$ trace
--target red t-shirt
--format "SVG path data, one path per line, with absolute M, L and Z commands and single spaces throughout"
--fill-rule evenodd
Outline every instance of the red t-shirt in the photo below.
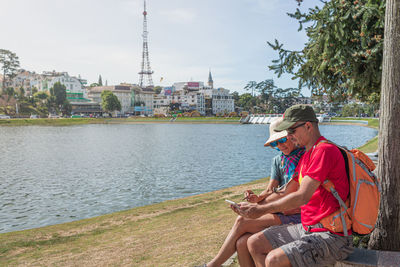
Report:
M 321 219 L 325 217 L 339 209 L 339 204 L 336 198 L 322 186 L 323 182 L 327 179 L 331 180 L 343 201 L 347 199 L 349 192 L 349 185 L 345 167 L 345 163 L 342 155 L 338 148 L 334 145 L 326 143 L 321 143 L 317 145 L 321 140 L 327 140 L 323 137 L 320 137 L 312 148 L 302 156 L 296 169 L 300 176 L 294 178 L 301 184 L 301 178 L 307 176 L 320 182 L 321 184 L 314 193 L 308 203 L 301 207 L 301 219 L 303 226 L 313 225 L 319 223 Z M 313 230 L 318 232 L 318 229 Z

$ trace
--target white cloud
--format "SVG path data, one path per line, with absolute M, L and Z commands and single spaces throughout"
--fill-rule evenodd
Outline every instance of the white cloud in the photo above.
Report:
M 290 49 L 300 48 L 305 40 L 304 34 L 297 33 L 297 23 L 286 16 L 286 12 L 292 12 L 297 6 L 295 1 L 263 0 L 243 0 L 239 1 L 225 0 L 147 0 L 149 36 L 149 49 L 151 66 L 154 71 L 153 81 L 157 84 L 163 76 L 162 85 L 169 85 L 175 82 L 192 79 L 207 82 L 209 67 L 211 69 L 216 86 L 240 91 L 249 80 L 259 81 L 269 78 L 276 78 L 276 84 L 286 84 L 282 87 L 297 86 L 289 77 L 284 77 L 281 82 L 266 68 L 278 55 L 267 46 L 266 41 L 280 40 Z M 68 71 L 72 75 L 80 75 L 92 82 L 97 81 L 99 74 L 112 85 L 122 82 L 138 82 L 142 51 L 143 0 L 2 0 L 0 22 L 2 32 L 0 39 L 0 48 L 12 50 L 20 57 L 21 67 L 38 72 L 46 70 Z M 318 0 L 308 0 L 307 4 L 311 5 Z
M 196 12 L 194 9 L 190 8 L 177 8 L 175 9 L 167 9 L 159 11 L 159 15 L 164 17 L 163 18 L 163 19 L 176 23 L 182 23 L 180 24 L 190 23 L 196 20 L 197 16 Z

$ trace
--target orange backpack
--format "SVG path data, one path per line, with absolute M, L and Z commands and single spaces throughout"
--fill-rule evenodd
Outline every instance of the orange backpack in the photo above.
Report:
M 345 202 L 341 199 L 332 182 L 326 179 L 322 186 L 334 195 L 340 205 L 340 209 L 324 218 L 319 222 L 326 228 L 334 232 L 343 232 L 346 236 L 350 227 L 355 232 L 359 234 L 368 234 L 374 229 L 378 214 L 379 208 L 381 187 L 378 179 L 372 171 L 375 169 L 375 165 L 370 158 L 358 149 L 349 150 L 345 147 L 339 146 L 332 142 L 324 139 L 322 142 L 332 144 L 338 147 L 345 161 L 346 171 L 349 181 L 350 190 L 349 197 Z

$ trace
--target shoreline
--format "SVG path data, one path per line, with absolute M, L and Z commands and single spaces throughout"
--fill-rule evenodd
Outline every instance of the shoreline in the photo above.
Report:
M 71 118 L 49 119 L 45 118 L 33 119 L 25 119 L 21 118 L 9 119 L 0 119 L 0 127 L 3 126 L 64 126 L 75 125 L 98 124 L 158 124 L 156 123 L 165 124 L 239 124 L 240 117 L 233 117 L 229 118 L 221 117 L 180 117 L 175 121 L 170 121 L 171 118 L 156 118 L 150 117 L 148 118 L 136 117 L 134 118 Z M 346 122 L 342 119 L 337 119 L 337 123 L 335 118 L 334 120 L 319 124 L 352 125 L 362 126 L 378 128 L 361 122 L 358 124 L 354 118 Z M 361 121 L 372 121 L 375 119 L 358 119 Z
M 94 124 L 151 124 L 155 123 L 168 124 L 232 124 L 239 124 L 239 117 L 230 118 L 210 117 L 198 117 L 200 118 L 182 117 L 184 118 L 179 118 L 175 121 L 171 122 L 169 118 L 100 118 L 71 118 L 49 119 L 45 118 L 35 119 L 0 119 L 0 127 L 3 126 L 62 126 Z
M 268 182 L 268 178 L 263 178 L 248 183 L 188 197 L 169 200 L 154 204 L 75 221 L 25 230 L 9 232 L 0 234 L 0 266 L 53 265 L 62 266 L 79 265 L 96 266 L 101 265 L 140 266 L 191 266 L 195 264 L 201 264 L 216 254 L 230 228 L 236 217 L 226 204 L 224 199 L 229 199 L 240 202 L 244 189 L 251 189 L 258 193 L 262 191 Z M 368 126 L 364 124 L 343 123 L 347 125 Z M 160 123 L 157 121 L 147 121 L 144 123 Z M 143 120 L 133 122 L 141 124 Z M 232 267 L 238 264 L 233 263 Z

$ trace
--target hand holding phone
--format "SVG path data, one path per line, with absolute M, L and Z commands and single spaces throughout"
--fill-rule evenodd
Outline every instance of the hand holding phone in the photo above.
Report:
M 225 200 L 225 201 L 234 206 L 237 208 L 241 208 L 240 207 L 236 202 L 226 199 Z

